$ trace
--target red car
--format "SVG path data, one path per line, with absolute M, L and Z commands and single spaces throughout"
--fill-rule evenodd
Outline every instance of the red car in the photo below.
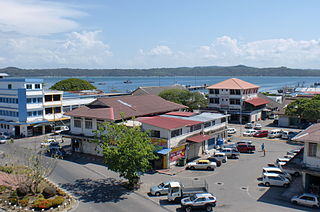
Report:
M 241 153 L 253 153 L 255 150 L 255 146 L 251 144 L 248 144 L 242 143 L 237 145 L 237 150 Z
M 259 131 L 254 134 L 253 133 L 253 137 L 267 137 L 268 135 L 268 131 L 266 130 L 262 130 L 260 131 Z

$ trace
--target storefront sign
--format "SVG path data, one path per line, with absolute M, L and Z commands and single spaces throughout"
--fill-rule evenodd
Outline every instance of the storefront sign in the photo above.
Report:
M 179 159 L 180 158 L 185 157 L 186 145 L 182 145 L 184 146 L 180 146 L 173 149 L 172 150 L 170 153 L 170 161 L 175 161 Z
M 155 145 L 156 146 L 167 147 L 167 140 L 163 139 L 155 138 L 151 138 L 151 143 Z

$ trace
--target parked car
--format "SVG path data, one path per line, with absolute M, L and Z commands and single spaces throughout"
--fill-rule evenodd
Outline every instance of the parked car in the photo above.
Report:
M 68 155 L 67 153 L 62 147 L 54 145 L 50 145 L 47 151 L 47 156 L 57 158 L 63 158 Z
M 312 207 L 316 207 L 316 208 L 320 207 L 320 200 L 319 196 L 318 196 L 314 194 L 308 193 L 304 193 L 299 195 L 298 195 L 291 198 L 291 202 L 295 204 L 297 204 Z
M 290 158 L 278 158 L 276 161 L 277 164 L 279 164 L 279 162 L 283 162 L 288 163 L 286 162 L 290 161 Z
M 0 144 L 5 144 L 9 139 L 5 137 L 0 137 Z
M 250 122 L 245 124 L 245 128 L 249 128 L 249 129 L 253 128 L 253 123 Z
M 287 155 L 294 155 L 300 152 L 301 151 L 301 147 L 300 149 L 294 149 L 287 152 Z
M 291 141 L 295 136 L 299 134 L 299 132 L 289 132 L 287 140 Z
M 271 173 L 267 173 L 263 175 L 262 183 L 267 186 L 279 186 L 288 187 L 290 185 L 290 181 L 286 178 L 281 176 L 278 174 Z
M 217 152 L 212 156 L 210 157 L 213 157 L 222 162 L 222 163 L 226 163 L 227 162 L 227 158 L 225 154 L 226 153 Z
M 69 127 L 67 126 L 56 126 L 54 129 L 54 133 L 57 134 L 61 133 L 62 132 L 70 130 L 69 129 Z
M 220 167 L 222 163 L 222 161 L 212 156 L 210 157 L 208 157 L 207 160 L 209 160 L 211 162 L 215 162 L 218 168 L 219 167 Z
M 269 131 L 268 136 L 270 138 L 278 138 L 282 136 L 282 131 L 278 129 L 274 129 L 274 130 Z
M 261 130 L 262 129 L 262 125 L 258 123 L 256 123 L 254 127 L 255 130 Z
M 253 134 L 253 137 L 267 137 L 268 135 L 268 131 L 266 130 L 259 130 L 261 131 L 257 131 L 257 132 Z
M 241 153 L 253 153 L 255 150 L 255 146 L 251 144 L 243 144 L 245 143 L 241 144 L 241 143 L 237 145 L 237 150 Z
M 237 145 L 235 144 L 226 144 L 222 146 L 221 149 L 226 148 L 230 148 L 236 150 L 237 150 Z
M 163 182 L 156 186 L 152 186 L 150 189 L 150 194 L 153 195 L 157 196 L 164 195 L 168 194 L 169 185 L 170 181 L 166 182 Z
M 190 170 L 197 169 L 203 169 L 210 170 L 214 171 L 214 170 L 217 166 L 218 165 L 214 162 L 210 162 L 209 160 L 199 160 L 197 161 L 188 163 L 186 166 L 186 169 L 192 169 Z
M 254 134 L 258 131 L 251 129 L 247 130 L 243 133 L 243 136 L 253 136 L 253 134 Z
M 247 140 L 243 140 L 238 142 L 237 141 L 236 145 L 241 144 L 252 144 L 252 141 Z
M 8 139 L 10 138 L 10 135 L 6 132 L 0 132 L 0 137 L 2 137 Z
M 54 146 L 54 144 L 58 144 L 59 146 L 59 141 L 58 143 L 55 139 L 49 138 L 51 139 L 48 139 L 45 141 L 41 143 L 40 144 L 41 147 L 47 147 L 53 144 Z
M 212 211 L 213 207 L 217 206 L 216 205 L 216 197 L 212 196 L 214 195 L 210 193 L 197 193 L 199 194 L 195 194 L 192 196 L 184 198 L 181 201 L 181 207 L 185 209 L 188 212 L 190 212 L 193 208 L 197 208 L 198 209 L 203 208 L 207 210 L 205 211 Z
M 227 131 L 228 134 L 234 134 L 238 131 L 234 128 L 228 128 Z
M 220 152 L 224 153 L 227 157 L 228 158 L 238 158 L 236 157 L 240 156 L 240 155 L 239 151 L 236 150 L 231 148 L 223 148 Z
M 292 179 L 291 175 L 287 173 L 282 171 L 280 168 L 272 167 L 264 167 L 262 171 L 262 176 L 267 173 L 270 174 L 277 174 L 281 176 L 286 178 L 291 181 Z
M 279 116 L 275 114 L 271 114 L 267 117 L 270 119 L 277 119 L 278 117 Z
M 282 171 L 287 173 L 296 177 L 300 176 L 302 173 L 302 172 L 296 170 L 284 168 L 282 167 L 287 163 L 281 162 L 278 163 L 278 169 L 279 167 Z

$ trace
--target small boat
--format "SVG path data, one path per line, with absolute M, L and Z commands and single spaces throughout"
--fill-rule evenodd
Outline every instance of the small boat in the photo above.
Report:
M 94 83 L 94 81 L 89 80 L 88 82 L 90 83 Z
M 127 80 L 122 83 L 132 83 L 132 81 L 131 80 Z
M 98 83 L 98 85 L 106 85 L 106 83 L 105 82 L 102 82 Z

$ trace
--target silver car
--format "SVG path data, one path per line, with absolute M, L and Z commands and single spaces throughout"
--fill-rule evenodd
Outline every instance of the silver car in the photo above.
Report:
M 152 195 L 157 196 L 164 195 L 168 194 L 168 190 L 170 181 L 166 182 L 165 182 L 158 184 L 160 185 L 154 186 L 153 185 L 150 189 L 151 196 Z

